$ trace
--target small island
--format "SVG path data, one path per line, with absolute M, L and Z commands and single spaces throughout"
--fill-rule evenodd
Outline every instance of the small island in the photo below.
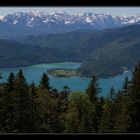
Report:
M 80 75 L 78 71 L 75 69 L 70 69 L 60 68 L 56 68 L 58 69 L 53 69 L 47 70 L 47 73 L 56 77 L 60 77 L 69 78 L 71 76 L 79 76 Z

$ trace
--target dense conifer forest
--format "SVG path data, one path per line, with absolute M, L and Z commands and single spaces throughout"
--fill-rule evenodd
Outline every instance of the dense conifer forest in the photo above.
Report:
M 132 80 L 129 81 L 127 77 L 124 80 L 121 90 L 115 91 L 113 87 L 111 87 L 107 97 L 103 97 L 99 96 L 101 89 L 98 83 L 96 76 L 93 77 L 87 88 L 85 92 L 75 91 L 71 92 L 68 86 L 64 86 L 62 91 L 60 92 L 49 84 L 49 79 L 48 74 L 44 73 L 41 78 L 40 83 L 37 87 L 33 81 L 31 85 L 27 83 L 22 70 L 20 70 L 16 75 L 11 72 L 8 77 L 7 82 L 0 83 L 0 133 L 125 133 L 131 133 L 140 132 L 140 72 L 140 63 L 135 66 L 133 73 Z

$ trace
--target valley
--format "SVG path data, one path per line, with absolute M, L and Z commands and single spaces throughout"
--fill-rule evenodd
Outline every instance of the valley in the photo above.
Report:
M 140 42 L 140 25 L 130 25 L 132 26 L 120 27 L 122 28 L 107 29 L 99 31 L 89 30 L 81 30 L 64 33 L 50 34 L 35 36 L 30 36 L 24 37 L 19 40 L 7 39 L 0 39 L 0 68 L 23 66 L 28 66 L 36 64 L 47 63 L 70 62 L 75 62 L 82 63 L 81 67 L 77 69 L 79 75 L 87 77 L 91 77 L 95 75 L 100 78 L 104 78 L 116 75 L 120 73 L 124 72 L 123 66 L 124 68 L 125 66 L 128 70 L 132 70 L 134 66 L 140 59 L 140 46 L 139 48 Z

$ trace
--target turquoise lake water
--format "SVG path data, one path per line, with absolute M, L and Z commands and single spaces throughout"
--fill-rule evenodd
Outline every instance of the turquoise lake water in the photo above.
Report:
M 2 73 L 2 75 L 3 79 L 0 80 L 1 82 L 5 82 L 10 72 L 18 73 L 19 69 L 22 69 L 25 77 L 28 83 L 32 83 L 30 82 L 34 81 L 36 85 L 39 84 L 40 79 L 43 73 L 43 72 L 47 72 L 47 70 L 54 68 L 62 68 L 73 69 L 77 69 L 82 64 L 78 63 L 68 62 L 65 62 L 61 63 L 57 63 L 45 64 L 41 64 L 24 67 L 8 68 L 4 68 L 0 69 L 0 73 Z M 89 78 L 76 76 L 72 76 L 68 78 L 60 78 L 49 75 L 48 75 L 50 79 L 50 85 L 59 90 L 62 90 L 62 87 L 65 85 L 69 86 L 71 90 L 76 90 L 85 91 L 91 79 Z M 117 90 L 121 88 L 125 77 L 127 75 L 129 79 L 130 79 L 132 75 L 130 71 L 126 72 L 122 73 L 124 74 L 120 74 L 112 78 L 100 79 L 98 81 L 102 90 L 101 95 L 106 96 L 112 85 L 116 91 Z

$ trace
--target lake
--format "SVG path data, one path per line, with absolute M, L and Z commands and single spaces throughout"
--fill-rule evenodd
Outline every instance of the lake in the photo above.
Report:
M 22 69 L 25 77 L 28 83 L 31 83 L 33 80 L 37 86 L 43 73 L 43 72 L 47 72 L 47 70 L 56 68 L 60 68 L 75 69 L 79 68 L 81 64 L 79 63 L 68 62 L 64 62 L 62 63 L 57 63 L 45 64 L 41 64 L 29 66 L 24 67 L 8 68 L 1 68 L 0 71 L 2 74 L 3 79 L 0 80 L 1 82 L 5 82 L 8 77 L 9 73 L 12 72 L 16 73 L 20 70 L 18 69 Z M 55 77 L 51 75 L 48 75 L 50 79 L 50 85 L 59 90 L 62 90 L 62 87 L 65 85 L 69 86 L 71 90 L 77 90 L 84 91 L 87 87 L 91 79 L 89 78 L 77 76 L 72 76 L 68 78 L 65 78 Z M 132 74 L 129 70 L 128 72 L 124 72 L 123 74 L 120 74 L 112 78 L 99 79 L 98 81 L 102 90 L 101 95 L 106 96 L 112 85 L 116 91 L 117 90 L 121 88 L 125 77 L 127 75 L 129 79 L 131 78 Z

